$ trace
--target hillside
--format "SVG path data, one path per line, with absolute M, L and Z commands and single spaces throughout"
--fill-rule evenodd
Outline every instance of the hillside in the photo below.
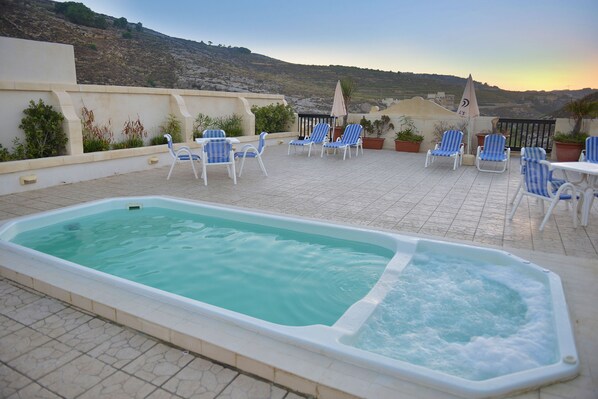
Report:
M 55 12 L 55 2 L 48 0 L 0 0 L 0 35 L 10 37 L 70 44 L 74 46 L 78 83 L 192 89 L 283 94 L 298 112 L 329 112 L 335 84 L 339 78 L 350 77 L 356 82 L 357 92 L 349 109 L 353 112 L 368 111 L 373 104 L 384 108 L 383 98 L 403 99 L 418 96 L 426 97 L 428 93 L 444 92 L 455 97 L 454 106 L 460 100 L 466 79 L 453 76 L 384 71 L 344 66 L 320 66 L 292 64 L 254 53 L 242 47 L 225 47 L 170 37 L 133 23 L 120 28 L 113 25 L 119 16 L 101 16 L 106 20 L 105 29 L 85 26 L 71 22 L 63 14 Z M 559 108 L 568 101 L 592 93 L 591 89 L 553 92 L 513 92 L 476 82 L 476 93 L 482 114 L 506 117 L 541 117 Z

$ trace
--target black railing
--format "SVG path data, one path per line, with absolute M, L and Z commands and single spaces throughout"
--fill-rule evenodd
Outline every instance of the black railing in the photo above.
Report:
M 310 134 L 314 127 L 319 123 L 327 123 L 332 127 L 334 123 L 334 118 L 328 115 L 324 114 L 298 114 L 299 136 L 301 139 Z M 330 138 L 331 132 L 329 132 L 329 140 Z
M 507 140 L 507 146 L 513 150 L 518 151 L 523 147 L 541 147 L 545 149 L 548 154 L 552 149 L 552 137 L 555 132 L 555 127 L 556 121 L 553 119 L 542 120 L 534 119 L 514 119 L 500 118 L 497 125 L 497 130 L 509 136 Z

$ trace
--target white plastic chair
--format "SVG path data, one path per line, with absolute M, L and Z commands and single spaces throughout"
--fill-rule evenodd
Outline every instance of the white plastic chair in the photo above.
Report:
M 425 167 L 433 163 L 436 157 L 453 157 L 454 161 L 453 170 L 455 170 L 457 166 L 462 164 L 462 160 L 464 151 L 464 144 L 462 143 L 463 137 L 463 132 L 456 130 L 449 130 L 444 132 L 440 143 L 436 143 L 434 150 L 428 150 L 427 153 L 425 163 Z
M 240 158 L 241 162 L 239 170 L 239 177 L 241 177 L 244 165 L 245 159 L 250 158 L 257 159 L 259 165 L 265 176 L 268 176 L 267 172 L 261 157 L 264 151 L 265 147 L 265 139 L 268 134 L 267 132 L 262 132 L 259 137 L 258 149 L 251 144 L 247 144 L 242 147 L 240 152 L 234 153 L 234 159 Z
M 510 148 L 506 148 L 506 139 L 504 135 L 500 134 L 490 134 L 485 136 L 484 142 L 484 146 L 478 146 L 475 161 L 476 167 L 479 171 L 497 173 L 503 173 L 507 168 L 510 161 Z M 502 169 L 488 169 L 482 168 L 482 164 L 485 166 L 494 163 L 502 163 Z
M 191 152 L 190 148 L 187 146 L 181 146 L 175 151 L 172 140 L 172 136 L 169 134 L 164 134 L 165 139 L 166 138 L 169 151 L 173 159 L 173 161 L 166 180 L 169 180 L 172 172 L 176 164 L 180 162 L 190 162 L 196 179 L 198 178 L 198 176 L 193 161 L 201 161 L 200 156 Z
M 220 165 L 226 165 L 228 170 L 229 177 L 233 179 L 235 185 L 236 183 L 236 176 L 234 152 L 233 151 L 232 144 L 226 141 L 226 139 L 213 139 L 206 143 L 203 147 L 202 172 L 202 176 L 204 180 L 204 185 L 207 185 L 207 172 L 206 170 L 207 166 Z
M 550 163 L 544 160 L 540 160 L 528 158 L 525 163 L 523 190 L 518 193 L 512 210 L 509 216 L 509 220 L 512 220 L 517 209 L 523 197 L 528 196 L 550 202 L 550 205 L 540 225 L 539 230 L 542 231 L 552 212 L 559 201 L 571 201 L 573 205 L 571 209 L 574 227 L 577 227 L 577 217 L 576 213 L 577 207 L 577 195 L 575 186 L 568 182 L 562 183 L 557 190 L 550 180 L 551 174 L 551 168 Z

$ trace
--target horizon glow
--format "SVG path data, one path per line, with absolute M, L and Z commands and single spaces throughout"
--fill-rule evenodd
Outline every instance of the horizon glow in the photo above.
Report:
M 451 3 L 440 0 L 426 0 L 415 4 L 385 0 L 372 0 L 366 4 L 353 0 L 320 2 L 313 0 L 279 2 L 272 0 L 201 2 L 190 0 L 167 1 L 149 0 L 81 0 L 94 11 L 118 18 L 124 16 L 131 23 L 141 22 L 145 27 L 173 37 L 248 48 L 253 52 L 287 62 L 308 65 L 340 65 L 391 71 L 452 75 L 465 78 L 471 73 L 475 80 L 507 90 L 572 90 L 598 87 L 598 24 L 594 22 L 598 14 L 598 1 L 592 0 L 547 0 L 541 3 L 510 0 L 495 2 L 464 0 L 458 3 Z

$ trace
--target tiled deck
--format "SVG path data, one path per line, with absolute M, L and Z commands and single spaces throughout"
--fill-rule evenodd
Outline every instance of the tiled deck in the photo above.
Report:
M 512 194 L 519 180 L 517 158 L 513 159 L 511 170 L 503 174 L 480 173 L 470 165 L 453 171 L 447 162 L 439 161 L 427 169 L 422 168 L 426 155 L 366 150 L 365 156 L 343 161 L 339 158 L 286 154 L 286 146 L 271 142 L 264 155 L 269 177 L 265 178 L 250 159 L 235 187 L 223 168 L 209 170 L 209 186 L 195 180 L 188 165 L 177 166 L 169 182 L 165 180 L 168 170 L 166 166 L 157 169 L 0 197 L 0 220 L 106 197 L 137 195 L 167 195 L 367 226 L 376 228 L 502 248 L 554 271 L 562 277 L 581 361 L 581 375 L 576 379 L 517 396 L 523 398 L 598 398 L 598 348 L 594 333 L 598 328 L 598 200 L 593 206 L 589 227 L 574 229 L 565 205 L 559 205 L 543 232 L 537 231 L 542 215 L 535 201 L 524 200 L 512 222 L 506 219 Z M 225 398 L 298 398 L 295 393 L 193 355 L 132 330 L 114 324 L 5 280 L 0 281 L 0 397 L 70 397 L 176 398 L 180 397 Z

